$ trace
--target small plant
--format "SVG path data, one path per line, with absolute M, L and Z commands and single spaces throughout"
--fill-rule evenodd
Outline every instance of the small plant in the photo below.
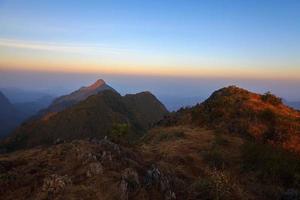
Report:
M 261 96 L 262 101 L 269 103 L 271 103 L 273 105 L 278 105 L 282 103 L 282 99 L 277 97 L 270 92 L 266 92 L 265 94 Z
M 201 199 L 208 200 L 213 198 L 211 198 L 212 192 L 212 186 L 211 181 L 207 178 L 199 178 L 191 185 L 190 192 L 190 199 Z
M 130 130 L 129 124 L 124 123 L 120 123 L 118 124 L 114 124 L 111 131 L 112 133 L 112 137 L 113 137 L 117 139 L 126 138 L 129 136 Z

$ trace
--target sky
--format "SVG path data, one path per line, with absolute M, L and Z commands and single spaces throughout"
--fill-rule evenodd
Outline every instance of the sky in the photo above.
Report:
M 61 0 L 37 1 L 29 0 L 0 0 L 0 79 L 0 87 L 20 87 L 32 79 L 31 86 L 36 87 L 50 87 L 54 89 L 60 87 L 55 81 L 58 73 L 61 77 L 72 77 L 72 73 L 83 78 L 80 85 L 91 81 L 91 77 L 109 77 L 117 86 L 136 80 L 135 85 L 146 85 L 137 81 L 148 79 L 153 81 L 146 86 L 157 85 L 157 88 L 166 88 L 165 91 L 157 89 L 158 93 L 169 92 L 167 88 L 179 82 L 189 89 L 187 95 L 193 95 L 196 79 L 206 91 L 201 80 L 205 80 L 206 88 L 214 88 L 215 82 L 225 84 L 236 84 L 244 85 L 259 91 L 269 88 L 279 94 L 294 99 L 300 98 L 298 90 L 289 91 L 290 88 L 298 88 L 300 80 L 300 0 L 234 0 L 230 1 L 222 0 L 165 0 L 161 1 L 129 0 L 87 0 L 83 1 Z M 35 74 L 48 78 L 52 85 L 36 85 Z M 173 80 L 172 84 L 167 80 Z

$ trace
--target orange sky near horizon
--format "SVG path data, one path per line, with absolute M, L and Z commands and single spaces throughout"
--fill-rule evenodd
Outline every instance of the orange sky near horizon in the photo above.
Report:
M 123 49 L 116 49 L 99 46 L 83 45 L 73 45 L 31 42 L 14 40 L 8 40 L 0 39 L 0 70 L 22 70 L 51 72 L 74 73 L 103 73 L 114 74 L 139 75 L 187 77 L 213 77 L 228 78 L 226 77 L 239 78 L 278 79 L 300 79 L 300 68 L 295 67 L 295 63 L 290 64 L 288 63 L 284 64 L 280 62 L 266 63 L 259 60 L 254 61 L 234 59 L 233 60 L 217 58 L 196 58 L 187 56 L 161 55 L 159 53 L 155 55 L 148 55 L 135 51 Z
M 300 5 L 298 1 L 267 1 L 258 3 L 251 1 L 238 1 L 233 4 L 215 1 L 172 1 L 172 7 L 169 1 L 164 2 L 152 1 L 95 1 L 88 3 L 84 1 L 79 1 L 70 6 L 70 1 L 39 1 L 35 0 L 19 1 L 0 0 L 0 70 L 36 71 L 70 73 L 97 73 L 181 77 L 214 77 L 240 79 L 300 80 L 300 34 L 299 11 Z

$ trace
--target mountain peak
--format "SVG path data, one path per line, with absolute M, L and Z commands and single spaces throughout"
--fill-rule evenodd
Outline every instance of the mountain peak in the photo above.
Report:
M 106 84 L 104 80 L 102 79 L 98 79 L 98 80 L 89 86 L 85 87 L 87 89 L 92 89 L 90 90 L 96 89 L 100 87 L 101 87 Z
M 75 104 L 88 98 L 89 96 L 97 94 L 106 90 L 110 90 L 115 92 L 117 93 L 113 88 L 106 84 L 104 80 L 102 79 L 98 79 L 97 81 L 92 84 L 88 86 L 82 87 L 79 89 L 69 94 L 60 97 L 54 100 L 52 104 L 46 109 L 42 111 L 40 115 L 42 116 L 46 113 L 50 113 L 55 112 L 53 113 L 59 112 L 65 109 L 74 105 Z

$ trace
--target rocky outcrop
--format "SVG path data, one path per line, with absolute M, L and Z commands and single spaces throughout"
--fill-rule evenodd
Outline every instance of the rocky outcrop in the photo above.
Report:
M 171 200 L 176 199 L 176 195 L 174 191 L 172 191 L 172 188 L 170 182 L 170 178 L 165 175 L 154 165 L 153 164 L 149 170 L 148 169 L 145 178 L 145 182 L 146 186 L 150 187 L 153 186 L 157 186 L 162 193 L 164 194 L 165 200 Z
M 71 185 L 72 183 L 71 178 L 66 175 L 62 176 L 55 174 L 53 174 L 48 177 L 45 178 L 43 182 L 42 190 L 48 194 L 49 195 L 55 195 L 59 193 L 64 190 L 67 185 Z

